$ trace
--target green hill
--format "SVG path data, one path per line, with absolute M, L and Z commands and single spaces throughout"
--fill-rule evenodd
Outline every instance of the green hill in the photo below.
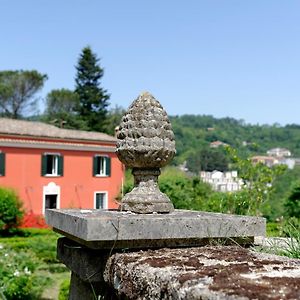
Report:
M 205 148 L 209 148 L 210 143 L 216 141 L 221 141 L 237 149 L 242 156 L 246 157 L 252 155 L 266 155 L 266 151 L 272 148 L 279 147 L 290 149 L 293 157 L 300 157 L 300 125 L 290 124 L 292 125 L 281 126 L 277 124 L 269 125 L 259 125 L 247 124 L 242 120 L 238 120 L 231 118 L 215 118 L 209 115 L 183 115 L 181 116 L 170 116 L 170 120 L 172 124 L 176 139 L 176 144 L 177 154 L 175 160 L 175 164 L 181 163 Z

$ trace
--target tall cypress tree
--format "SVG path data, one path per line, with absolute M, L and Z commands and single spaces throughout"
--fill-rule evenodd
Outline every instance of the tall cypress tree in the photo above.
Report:
M 90 131 L 105 131 L 105 123 L 107 114 L 107 110 L 109 95 L 100 85 L 100 81 L 103 76 L 104 71 L 100 66 L 98 57 L 92 51 L 90 47 L 85 47 L 80 55 L 76 68 L 77 72 L 75 80 L 76 84 L 75 92 L 79 95 L 79 101 L 78 114 L 87 125 Z

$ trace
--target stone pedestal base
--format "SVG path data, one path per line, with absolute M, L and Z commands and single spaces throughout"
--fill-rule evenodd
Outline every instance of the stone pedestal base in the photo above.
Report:
M 99 283 L 95 282 L 93 283 L 85 281 L 84 281 L 74 272 L 72 272 L 71 279 L 69 295 L 69 300 L 84 300 L 82 299 L 90 300 L 96 300 L 99 294 L 97 291 L 98 289 Z
M 90 249 L 66 238 L 59 238 L 57 245 L 57 258 L 63 263 L 72 271 L 69 295 L 69 300 L 96 300 L 100 295 L 102 300 L 112 300 L 116 299 L 110 289 L 104 281 L 103 274 L 110 252 L 108 251 L 96 250 Z

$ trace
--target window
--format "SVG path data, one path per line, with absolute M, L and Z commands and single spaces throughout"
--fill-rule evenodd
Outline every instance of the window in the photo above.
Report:
M 5 153 L 1 152 L 0 153 L 0 176 L 4 176 L 5 174 Z
M 96 176 L 110 176 L 111 170 L 111 161 L 110 157 L 97 155 L 93 157 L 93 175 Z
M 106 209 L 108 208 L 107 193 L 108 192 L 95 192 L 95 208 L 98 209 Z
M 56 209 L 57 207 L 57 195 L 55 194 L 48 194 L 50 195 L 45 195 L 45 209 Z
M 58 154 L 44 154 L 42 157 L 42 176 L 62 176 L 63 174 L 63 156 L 62 156 Z

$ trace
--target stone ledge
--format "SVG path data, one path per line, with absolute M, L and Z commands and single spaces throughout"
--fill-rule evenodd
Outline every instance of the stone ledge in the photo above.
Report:
M 114 210 L 98 210 L 52 209 L 46 211 L 45 217 L 48 225 L 52 226 L 55 230 L 73 240 L 94 249 L 125 248 L 137 248 L 194 246 L 203 245 L 205 240 L 218 238 L 227 239 L 246 238 L 265 235 L 265 219 L 263 218 L 194 211 L 178 210 L 168 214 L 136 214 L 129 212 L 122 212 Z M 245 239 L 245 243 L 249 243 L 249 239 Z
M 206 247 L 179 249 L 164 249 L 115 254 L 109 258 L 104 275 L 105 280 L 115 291 L 116 295 L 122 299 L 182 299 L 191 300 L 195 299 L 216 300 L 242 300 L 255 299 L 259 300 L 300 299 L 300 260 L 292 260 L 277 256 L 258 253 L 236 246 L 208 246 Z

